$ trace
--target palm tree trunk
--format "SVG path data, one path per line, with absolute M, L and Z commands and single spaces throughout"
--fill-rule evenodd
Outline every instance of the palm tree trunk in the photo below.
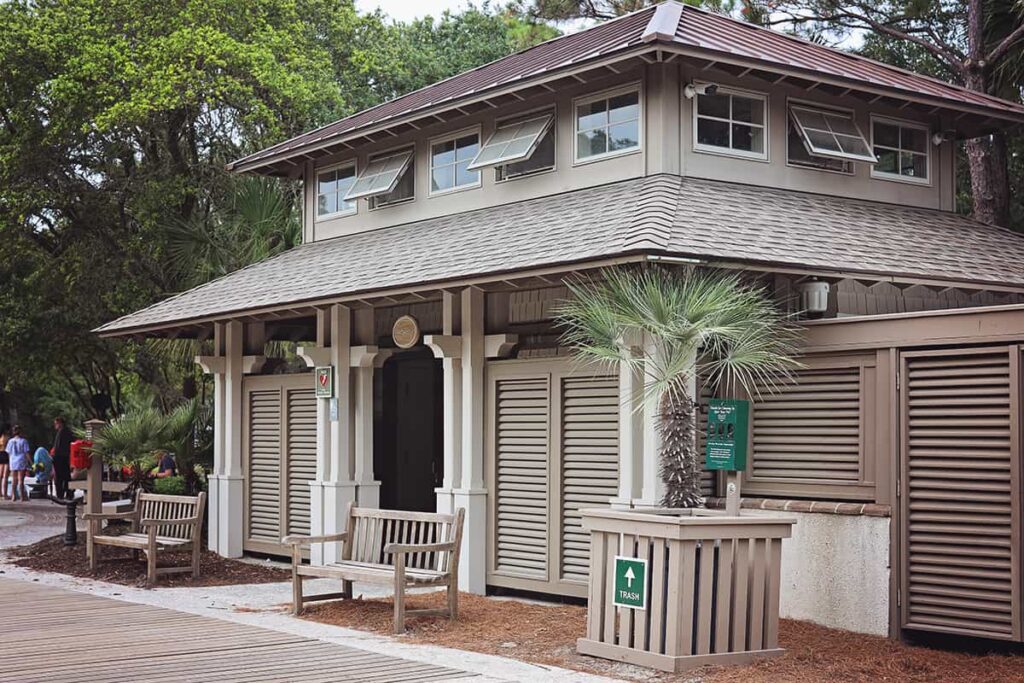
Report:
M 695 435 L 695 403 L 687 393 L 668 391 L 661 397 L 659 421 L 661 477 L 667 488 L 661 505 L 671 508 L 686 508 L 699 507 L 705 503 L 701 491 L 701 470 Z

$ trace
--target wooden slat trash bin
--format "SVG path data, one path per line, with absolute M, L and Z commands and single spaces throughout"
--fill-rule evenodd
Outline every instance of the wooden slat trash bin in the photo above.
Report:
M 583 510 L 583 525 L 591 534 L 591 546 L 587 635 L 577 641 L 577 652 L 672 672 L 710 664 L 731 664 L 783 653 L 778 646 L 779 593 L 782 539 L 790 537 L 795 519 L 752 515 L 739 517 L 708 510 L 654 510 L 642 512 L 607 509 Z M 642 608 L 616 606 L 616 557 L 620 573 L 631 583 L 629 592 L 620 593 L 618 601 L 634 599 Z M 619 576 L 619 590 L 625 579 Z

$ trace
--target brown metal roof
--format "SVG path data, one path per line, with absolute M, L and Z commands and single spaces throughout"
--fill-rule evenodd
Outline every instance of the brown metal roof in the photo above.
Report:
M 705 10 L 687 6 L 682 13 L 674 42 L 697 48 L 763 61 L 767 65 L 782 66 L 841 78 L 896 90 L 1020 114 L 1024 112 L 1024 106 L 895 67 L 851 53 L 821 45 L 790 35 L 771 30 Z
M 102 326 L 98 332 L 109 335 L 179 327 L 200 321 L 355 296 L 362 297 L 400 288 L 426 289 L 469 279 L 498 279 L 537 268 L 572 268 L 579 264 L 631 257 L 677 256 L 736 266 L 793 267 L 811 271 L 969 285 L 1024 288 L 1024 236 L 952 213 L 778 189 L 666 175 L 655 175 L 305 244 Z
M 700 52 L 704 57 L 755 61 L 767 70 L 794 70 L 806 75 L 838 79 L 855 88 L 858 84 L 935 102 L 978 110 L 1019 121 L 1024 120 L 1024 105 L 996 98 L 815 43 L 670 0 L 582 31 L 562 36 L 402 96 L 230 163 L 229 167 L 243 172 L 359 134 L 385 123 L 397 122 L 443 104 L 457 105 L 461 101 L 522 82 L 524 88 L 537 79 L 602 58 L 628 52 L 670 46 Z M 669 27 L 676 25 L 674 36 Z

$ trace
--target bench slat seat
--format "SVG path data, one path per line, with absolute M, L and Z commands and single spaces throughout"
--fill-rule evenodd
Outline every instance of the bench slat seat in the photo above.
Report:
M 459 508 L 454 515 L 359 508 L 349 505 L 346 511 L 346 529 L 344 533 L 313 537 L 289 536 L 281 540 L 292 548 L 293 613 L 300 614 L 304 602 L 343 598 L 352 599 L 352 581 L 376 584 L 394 584 L 394 629 L 397 634 L 404 631 L 406 613 L 440 615 L 455 619 L 457 615 L 458 587 L 458 569 L 464 510 Z M 447 609 L 415 610 L 405 611 L 405 588 L 424 586 L 447 586 Z M 301 547 L 332 542 L 342 542 L 341 559 L 317 565 L 303 565 Z M 303 578 L 334 578 L 342 582 L 342 591 L 303 597 L 302 588 Z
M 147 561 L 147 586 L 156 582 L 158 575 L 187 571 L 191 571 L 193 578 L 198 578 L 201 543 L 201 530 L 206 494 L 202 492 L 196 497 L 153 494 L 140 492 L 132 510 L 120 513 L 86 513 L 83 518 L 88 522 L 87 539 L 87 553 L 91 570 L 95 572 L 98 565 L 98 546 L 104 545 L 108 546 L 130 548 L 137 558 L 139 552 L 145 553 Z M 191 550 L 191 565 L 183 567 L 158 567 L 157 558 L 160 551 Z M 131 523 L 130 532 L 122 535 L 100 534 L 102 522 L 112 520 L 125 520 Z

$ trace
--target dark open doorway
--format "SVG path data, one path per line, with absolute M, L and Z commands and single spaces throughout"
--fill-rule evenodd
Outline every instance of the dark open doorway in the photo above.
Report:
M 377 479 L 381 482 L 380 503 L 382 508 L 417 511 L 434 511 L 436 507 L 435 489 L 443 482 L 443 399 L 441 362 L 435 359 L 429 349 L 421 348 L 396 354 L 386 361 L 381 371 L 376 376 L 375 396 L 380 397 L 375 407 L 374 468 Z

